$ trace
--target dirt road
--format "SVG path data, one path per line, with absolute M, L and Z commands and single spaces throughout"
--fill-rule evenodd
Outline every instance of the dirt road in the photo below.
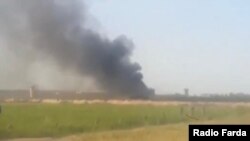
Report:
M 59 139 L 47 138 L 24 138 L 20 139 L 16 139 L 8 140 L 2 140 L 5 141 L 59 141 Z M 61 139 L 60 141 L 67 141 L 62 139 Z

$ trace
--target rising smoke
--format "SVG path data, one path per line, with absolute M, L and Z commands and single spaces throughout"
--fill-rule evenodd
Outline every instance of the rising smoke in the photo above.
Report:
M 124 36 L 121 36 L 113 40 L 111 40 L 101 35 L 95 30 L 86 28 L 86 23 L 88 16 L 86 9 L 81 0 L 0 0 L 0 34 L 1 46 L 13 54 L 19 62 L 12 66 L 18 72 L 24 73 L 22 77 L 27 77 L 30 67 L 39 62 L 52 62 L 57 68 L 66 72 L 71 72 L 70 74 L 77 74 L 81 77 L 89 77 L 94 79 L 96 84 L 102 89 L 108 92 L 112 93 L 127 94 L 128 96 L 141 97 L 148 96 L 154 92 L 146 86 L 142 80 L 143 76 L 140 72 L 140 65 L 131 61 L 130 58 L 134 44 Z M 43 63 L 39 63 L 42 64 L 41 70 L 46 69 L 50 65 L 46 65 Z M 67 86 L 67 81 L 63 83 Z

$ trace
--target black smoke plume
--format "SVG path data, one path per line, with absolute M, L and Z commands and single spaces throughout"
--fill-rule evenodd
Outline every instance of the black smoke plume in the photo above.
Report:
M 133 43 L 124 36 L 121 36 L 113 40 L 108 39 L 94 30 L 86 28 L 86 21 L 88 17 L 85 7 L 81 0 L 1 0 L 0 5 L 0 35 L 6 46 L 12 51 L 19 55 L 20 58 L 29 56 L 26 61 L 31 62 L 47 59 L 55 62 L 62 70 L 73 71 L 83 76 L 93 77 L 98 86 L 99 86 L 106 91 L 112 93 L 126 94 L 127 96 L 136 97 L 144 97 L 153 94 L 153 91 L 146 86 L 142 80 L 143 76 L 140 72 L 141 67 L 138 63 L 133 63 L 130 59 L 133 47 Z

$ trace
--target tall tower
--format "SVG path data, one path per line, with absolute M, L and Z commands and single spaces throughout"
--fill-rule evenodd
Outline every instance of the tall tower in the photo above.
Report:
M 184 89 L 184 94 L 185 96 L 189 96 L 189 89 L 187 88 Z
M 29 90 L 30 96 L 30 98 L 34 98 L 35 92 L 35 88 L 36 90 L 35 86 L 31 86 Z

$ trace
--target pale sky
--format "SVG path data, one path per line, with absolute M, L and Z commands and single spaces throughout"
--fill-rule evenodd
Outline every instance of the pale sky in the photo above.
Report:
M 192 94 L 209 93 L 218 93 L 241 92 L 250 93 L 250 14 L 250 1 L 246 0 L 208 0 L 206 1 L 198 0 L 106 0 L 88 0 L 87 3 L 90 15 L 93 15 L 93 26 L 112 38 L 124 33 L 128 38 L 132 39 L 136 47 L 133 56 L 133 60 L 140 63 L 142 67 L 142 72 L 144 75 L 144 80 L 149 87 L 154 87 L 157 93 L 169 93 L 182 92 L 184 88 L 189 88 Z

